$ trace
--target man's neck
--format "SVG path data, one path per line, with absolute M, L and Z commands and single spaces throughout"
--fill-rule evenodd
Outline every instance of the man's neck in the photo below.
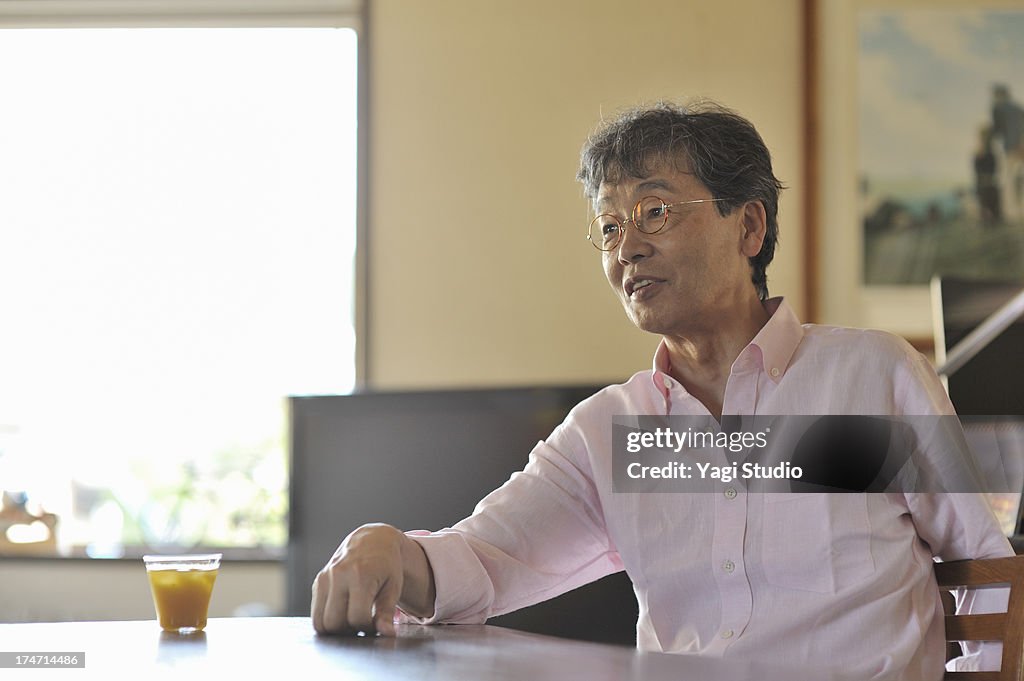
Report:
M 712 324 L 676 335 L 664 335 L 670 364 L 670 374 L 676 379 L 693 395 L 702 402 L 718 420 L 721 416 L 726 386 L 732 366 L 739 354 L 750 342 L 771 317 L 762 302 L 756 298 L 740 310 L 724 314 Z

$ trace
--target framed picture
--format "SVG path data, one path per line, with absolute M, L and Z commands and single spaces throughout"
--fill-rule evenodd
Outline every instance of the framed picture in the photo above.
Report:
M 816 318 L 822 322 L 888 329 L 926 345 L 932 335 L 932 314 L 928 283 L 935 274 L 983 278 L 1024 279 L 1024 1 L 985 3 L 962 0 L 926 1 L 812 0 L 810 16 L 817 28 L 811 81 L 817 125 L 817 149 L 811 165 L 816 169 L 816 205 L 811 220 L 816 230 L 817 275 Z

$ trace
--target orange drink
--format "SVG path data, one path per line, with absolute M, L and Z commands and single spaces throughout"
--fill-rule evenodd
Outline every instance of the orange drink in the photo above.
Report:
M 207 622 L 208 606 L 219 567 L 221 554 L 206 554 L 185 556 L 144 556 L 153 599 L 160 626 L 166 631 L 189 633 L 202 631 Z

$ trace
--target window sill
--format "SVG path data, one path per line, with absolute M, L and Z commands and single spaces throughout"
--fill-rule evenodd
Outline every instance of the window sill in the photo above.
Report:
M 68 552 L 60 553 L 26 553 L 0 552 L 0 561 L 72 561 L 105 562 L 141 561 L 143 555 L 150 554 L 178 555 L 204 553 L 222 553 L 224 562 L 281 563 L 286 559 L 286 547 L 186 547 L 154 549 L 150 547 L 130 546 L 124 548 L 121 555 L 109 557 L 98 557 L 90 556 L 83 547 L 76 547 Z

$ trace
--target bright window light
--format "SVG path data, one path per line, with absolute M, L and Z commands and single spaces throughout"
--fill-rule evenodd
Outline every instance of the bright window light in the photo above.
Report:
M 57 550 L 119 556 L 125 546 L 283 546 L 286 535 L 285 396 L 350 392 L 354 383 L 353 281 L 356 187 L 356 33 L 337 28 L 181 29 L 4 29 L 0 38 L 0 89 L 5 100 L 0 112 L 0 475 L 9 516 L 21 508 L 30 515 L 57 514 Z

